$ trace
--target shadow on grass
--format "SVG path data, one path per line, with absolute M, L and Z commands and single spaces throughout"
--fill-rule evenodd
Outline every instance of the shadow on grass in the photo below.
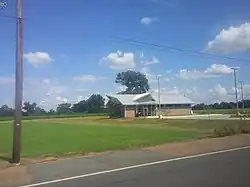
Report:
M 11 158 L 10 157 L 2 156 L 0 154 L 0 161 L 2 161 L 11 162 Z

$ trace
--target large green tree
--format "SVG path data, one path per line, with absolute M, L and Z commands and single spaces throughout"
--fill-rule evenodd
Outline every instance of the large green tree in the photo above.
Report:
M 121 94 L 139 94 L 144 93 L 148 91 L 150 87 L 149 88 L 148 80 L 145 75 L 140 72 L 129 70 L 128 71 L 119 73 L 117 74 L 115 82 L 122 85 L 128 87 L 123 91 L 119 93 Z
M 56 112 L 59 114 L 67 114 L 71 113 L 71 104 L 69 103 L 62 103 L 61 105 L 60 103 L 56 109 Z
M 23 107 L 24 112 L 25 110 L 26 115 L 33 115 L 35 112 L 37 105 L 35 102 L 31 103 L 32 102 L 24 102 Z
M 91 113 L 95 113 L 102 112 L 104 105 L 104 98 L 99 94 L 95 94 L 91 95 L 87 101 L 86 100 L 88 107 L 88 112 Z
M 88 108 L 88 105 L 86 101 L 84 100 L 81 101 L 75 104 L 73 104 L 72 111 L 78 113 L 87 112 Z
M 8 105 L 2 105 L 0 108 L 0 116 L 12 116 L 14 114 L 14 110 L 13 109 L 8 107 Z

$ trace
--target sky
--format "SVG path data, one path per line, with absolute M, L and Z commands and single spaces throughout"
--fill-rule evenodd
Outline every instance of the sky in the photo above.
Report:
M 250 78 L 248 74 L 250 67 L 250 0 L 212 0 L 208 1 L 202 0 L 93 0 L 76 0 L 72 1 L 52 0 L 23 0 L 23 26 L 24 52 L 23 56 L 24 82 L 24 100 L 36 102 L 46 109 L 55 108 L 59 103 L 69 102 L 74 103 L 87 98 L 94 93 L 106 94 L 120 92 L 125 87 L 115 84 L 115 78 L 117 73 L 131 69 L 144 73 L 147 77 L 152 91 L 157 91 L 156 75 L 160 75 L 160 82 L 161 92 L 166 92 L 172 94 L 183 94 L 198 103 L 203 102 L 208 103 L 226 101 L 235 101 L 234 77 L 231 67 L 237 67 L 237 80 L 242 80 L 245 99 L 250 98 Z M 13 106 L 14 100 L 16 32 L 15 17 L 15 0 L 0 0 L 0 91 L 0 105 L 5 104 Z M 158 45 L 171 46 L 179 48 L 249 60 L 249 61 L 232 60 L 221 58 L 209 57 L 202 55 L 188 54 L 182 51 L 177 51 L 160 48 L 150 45 L 137 45 L 131 42 L 117 39 L 117 37 L 130 39 Z

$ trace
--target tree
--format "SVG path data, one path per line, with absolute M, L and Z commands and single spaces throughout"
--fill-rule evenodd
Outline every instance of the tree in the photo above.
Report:
M 120 92 L 120 94 L 139 94 L 144 93 L 148 91 L 150 87 L 149 88 L 148 80 L 145 75 L 140 72 L 138 72 L 129 70 L 125 72 L 118 73 L 116 77 L 115 83 L 117 83 L 127 87 L 125 91 Z
M 57 112 L 53 109 L 50 109 L 48 113 L 46 114 L 51 115 L 55 115 L 56 113 Z
M 112 118 L 118 118 L 123 116 L 122 112 L 123 113 L 122 107 L 123 109 L 122 105 L 115 100 L 110 99 L 107 104 L 107 106 L 109 113 L 109 117 Z
M 58 114 L 67 114 L 71 113 L 71 104 L 69 103 L 62 103 L 64 104 L 59 104 L 56 110 Z
M 92 94 L 88 100 L 87 99 L 88 112 L 91 113 L 96 113 L 101 112 L 103 111 L 104 103 L 104 98 L 99 94 L 93 94 L 93 96 Z
M 24 111 L 25 109 L 25 113 L 28 115 L 31 115 L 35 113 L 35 108 L 36 110 L 37 105 L 34 101 L 33 103 L 28 102 L 24 102 L 23 109 Z
M 14 110 L 13 109 L 8 107 L 8 105 L 4 104 L 6 105 L 1 106 L 0 109 L 0 116 L 12 116 L 14 114 Z
M 87 112 L 88 108 L 88 103 L 84 100 L 81 101 L 73 105 L 72 110 L 74 112 L 78 113 Z
M 34 115 L 38 116 L 41 115 L 46 115 L 47 113 L 44 109 L 40 107 L 36 107 L 35 110 Z

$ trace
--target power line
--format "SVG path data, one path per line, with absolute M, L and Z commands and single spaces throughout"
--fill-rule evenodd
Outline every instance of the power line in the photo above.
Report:
M 16 22 L 17 17 L 13 16 L 5 15 L 0 15 L 0 21 L 11 22 Z M 22 18 L 23 21 L 27 21 L 27 18 Z
M 4 15 L 0 15 L 0 18 L 12 19 L 16 20 L 16 17 L 14 16 Z
M 219 55 L 210 53 L 195 51 L 196 50 L 185 49 L 177 47 L 164 45 L 153 43 L 141 41 L 136 40 L 127 38 L 117 37 L 110 37 L 117 40 L 118 40 L 135 44 L 141 46 L 149 46 L 157 48 L 159 48 L 170 51 L 174 51 L 188 54 L 191 55 L 189 54 L 204 56 L 208 57 L 212 57 L 224 59 L 243 62 L 248 63 L 246 64 L 250 63 L 250 60 L 246 59 L 239 58 L 227 56 Z

